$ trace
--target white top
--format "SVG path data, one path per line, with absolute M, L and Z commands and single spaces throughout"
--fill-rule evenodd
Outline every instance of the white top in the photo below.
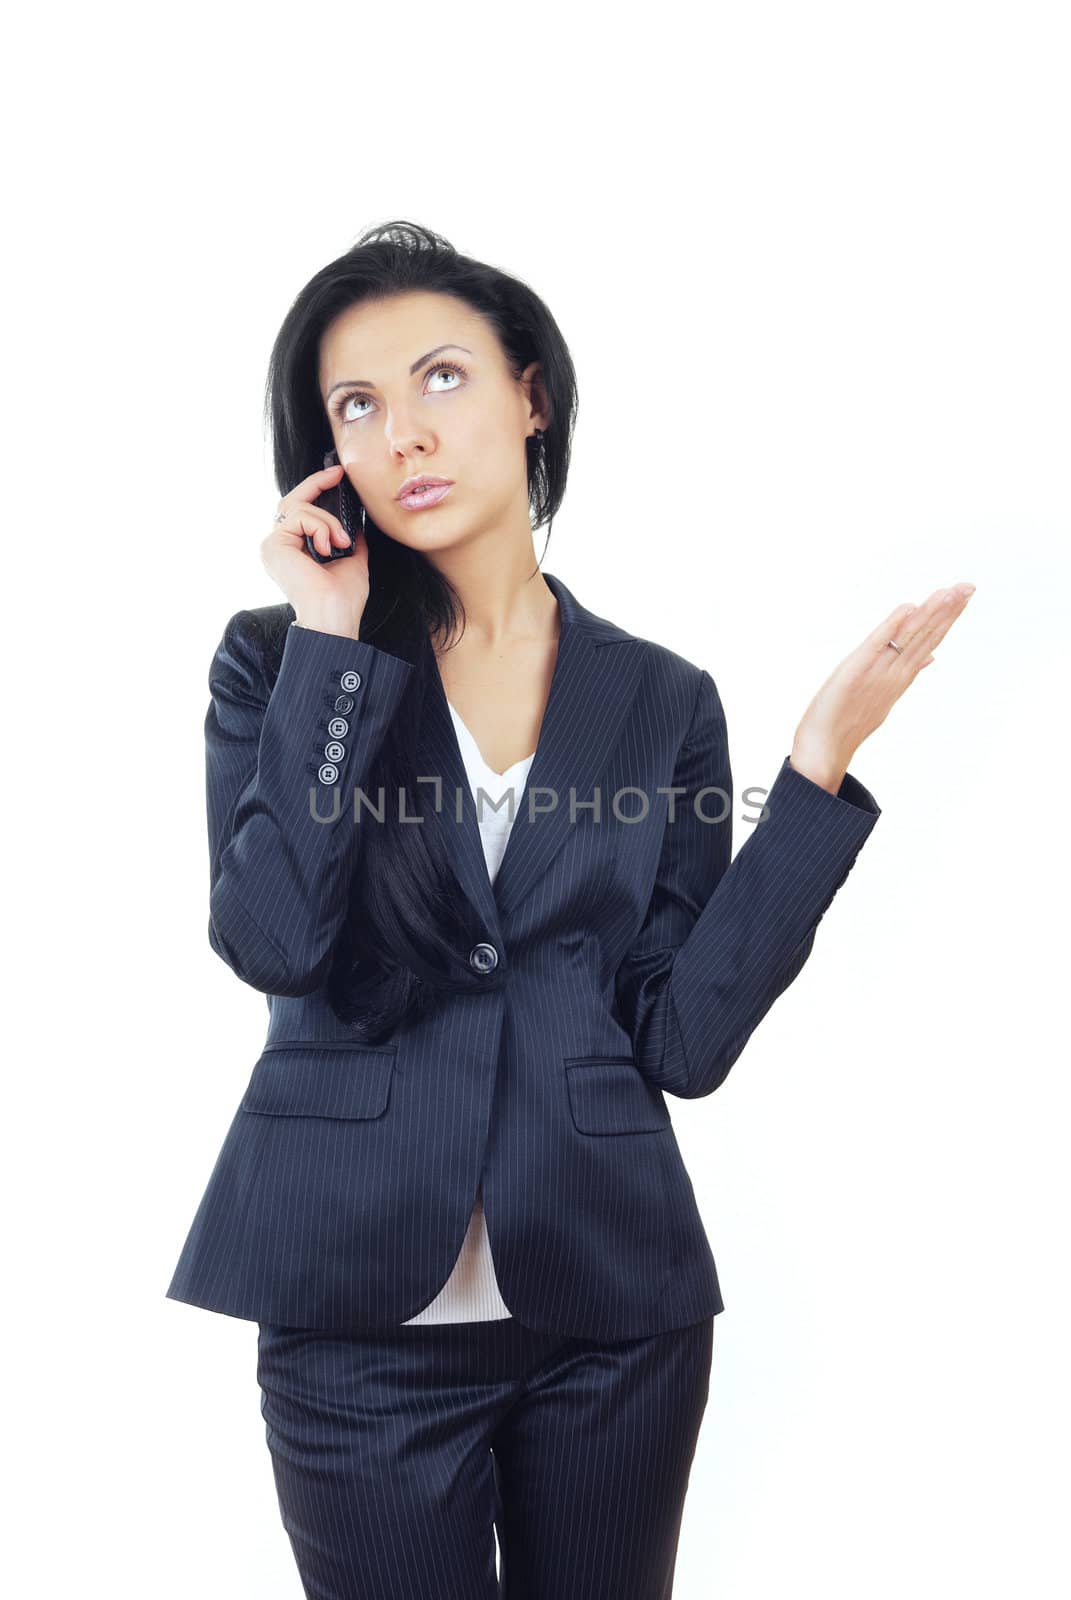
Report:
M 466 1235 L 449 1278 L 432 1301 L 405 1323 L 452 1323 L 506 1319 L 512 1315 L 502 1298 L 495 1274 L 482 1205 L 481 1192 L 478 1188 Z M 535 752 L 514 764 L 503 773 L 496 773 L 486 764 L 470 731 L 448 701 L 469 784 L 476 804 L 482 844 L 491 882 L 495 881 Z M 512 805 L 507 801 L 497 810 L 495 806 L 512 786 L 514 793 Z M 481 787 L 489 799 L 481 803 L 478 792 Z

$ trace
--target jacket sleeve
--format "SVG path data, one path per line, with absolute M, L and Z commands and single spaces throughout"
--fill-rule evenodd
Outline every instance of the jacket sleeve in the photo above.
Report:
M 368 643 L 303 627 L 289 627 L 275 684 L 270 685 L 264 662 L 264 642 L 257 617 L 244 610 L 230 620 L 209 669 L 210 702 L 205 721 L 207 814 L 210 861 L 210 945 L 243 981 L 267 995 L 302 995 L 312 991 L 326 978 L 334 942 L 346 913 L 349 885 L 363 828 L 375 825 L 365 808 L 360 825 L 354 820 L 354 789 L 363 784 L 414 667 Z
M 632 1036 L 637 1068 L 660 1089 L 684 1098 L 700 1098 L 719 1088 L 762 1017 L 801 970 L 810 953 L 817 925 L 844 881 L 881 812 L 871 793 L 849 772 L 835 795 L 795 770 L 786 756 L 751 835 L 732 859 L 733 786 L 725 717 L 714 680 L 703 670 L 691 723 L 680 750 L 672 785 L 687 792 L 677 797 L 674 822 L 667 819 L 657 877 L 644 925 L 614 980 L 618 1012 Z

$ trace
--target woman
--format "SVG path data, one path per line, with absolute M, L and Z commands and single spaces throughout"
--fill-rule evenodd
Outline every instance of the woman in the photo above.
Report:
M 212 948 L 269 1001 L 269 1032 L 186 1241 L 168 1295 L 259 1323 L 258 1377 L 281 1510 L 307 1594 L 323 1597 L 590 1600 L 670 1595 L 686 1486 L 708 1390 L 714 1316 L 724 1309 L 714 1263 L 664 1100 L 717 1089 L 764 1014 L 804 966 L 820 921 L 880 814 L 873 797 L 846 768 L 968 602 L 969 584 L 896 609 L 841 663 L 809 704 L 747 844 L 731 858 L 732 779 L 721 699 L 705 669 L 596 615 L 536 563 L 532 529 L 551 522 L 564 493 L 576 402 L 572 361 L 552 316 L 528 287 L 405 223 L 370 232 L 301 291 L 275 341 L 268 392 L 281 501 L 261 555 L 288 602 L 233 616 L 212 664 L 207 731 Z

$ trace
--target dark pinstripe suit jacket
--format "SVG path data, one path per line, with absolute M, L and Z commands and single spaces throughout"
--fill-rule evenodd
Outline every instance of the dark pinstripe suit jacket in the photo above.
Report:
M 714 822 L 733 797 L 726 723 L 715 682 L 704 669 L 587 611 L 558 579 L 544 574 L 561 607 L 559 651 L 535 758 L 495 884 L 489 880 L 471 793 L 438 673 L 422 718 L 419 773 L 442 775 L 443 819 L 462 883 L 497 959 L 479 993 L 459 995 L 374 1047 L 357 1044 L 326 1003 L 325 982 L 358 848 L 375 848 L 375 820 L 355 826 L 353 802 L 416 668 L 369 643 L 291 627 L 274 670 L 267 660 L 265 627 L 293 614 L 287 605 L 238 612 L 212 661 L 206 731 L 212 946 L 242 980 L 269 996 L 270 1027 L 181 1252 L 167 1296 L 244 1319 L 355 1331 L 397 1327 L 433 1299 L 457 1258 L 480 1181 L 497 1278 L 513 1315 L 531 1328 L 600 1339 L 640 1337 L 697 1321 L 723 1309 L 717 1273 L 664 1096 L 706 1097 L 721 1084 L 760 1020 L 805 964 L 819 923 L 880 814 L 872 795 L 850 773 L 834 796 L 784 763 L 734 860 L 731 821 Z M 327 762 L 330 721 L 345 723 Z

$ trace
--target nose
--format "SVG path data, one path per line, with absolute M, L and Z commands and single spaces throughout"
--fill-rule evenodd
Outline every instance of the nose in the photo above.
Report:
M 397 455 L 404 457 L 409 455 L 415 450 L 426 450 L 430 442 L 427 433 L 414 425 L 407 417 L 398 416 L 389 419 L 386 428 L 386 438 L 389 449 Z

